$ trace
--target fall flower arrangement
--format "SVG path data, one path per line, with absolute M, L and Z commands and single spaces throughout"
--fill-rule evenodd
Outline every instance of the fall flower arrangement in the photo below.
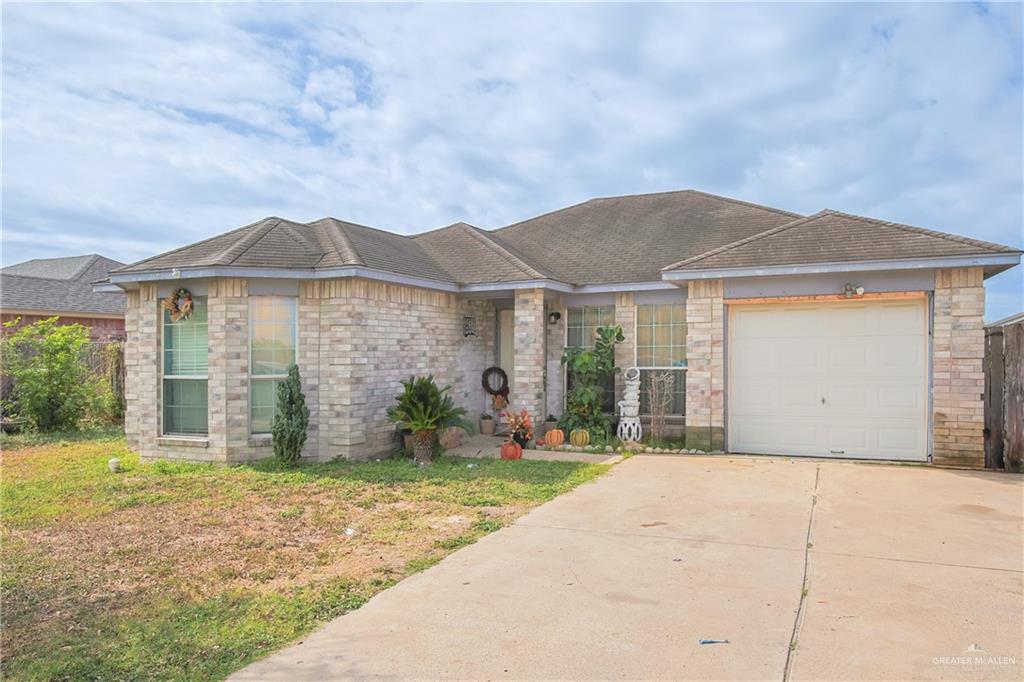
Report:
M 518 443 L 521 447 L 525 447 L 534 436 L 532 419 L 526 409 L 518 413 L 512 412 L 507 412 L 502 415 L 507 419 L 509 431 L 509 441 Z

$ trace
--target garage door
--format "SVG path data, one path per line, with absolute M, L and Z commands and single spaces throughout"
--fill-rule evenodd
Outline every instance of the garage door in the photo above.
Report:
M 728 414 L 729 447 L 732 452 L 912 460 L 927 459 L 927 302 L 923 299 L 729 305 Z

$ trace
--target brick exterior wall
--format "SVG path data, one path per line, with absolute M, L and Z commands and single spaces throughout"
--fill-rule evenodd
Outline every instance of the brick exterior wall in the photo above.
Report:
M 691 281 L 688 286 L 688 298 L 686 304 L 687 341 L 686 412 L 686 447 L 704 450 L 724 450 L 724 388 L 725 384 L 724 339 L 724 320 L 723 281 L 719 280 Z
M 440 385 L 451 384 L 454 401 L 466 408 L 472 421 L 488 404 L 480 379 L 483 370 L 494 363 L 494 305 L 487 301 L 461 299 L 452 294 L 349 278 L 300 284 L 297 306 L 298 341 L 297 360 L 311 417 L 304 457 L 324 460 L 336 457 L 363 458 L 391 453 L 397 445 L 395 429 L 385 412 L 401 389 L 400 380 L 432 372 Z M 269 440 L 249 436 L 249 305 L 246 281 L 239 279 L 220 279 L 209 281 L 208 305 L 209 323 L 209 436 L 205 439 L 161 437 L 160 364 L 161 313 L 155 285 L 147 284 L 128 296 L 126 363 L 128 367 L 126 429 L 130 444 L 145 459 L 182 459 L 228 463 L 271 456 Z M 463 317 L 476 317 L 476 337 L 463 338 Z
M 936 272 L 933 321 L 932 383 L 933 397 L 933 460 L 935 464 L 984 467 L 984 369 L 984 329 L 983 324 L 984 302 L 983 272 L 981 267 L 940 270 Z
M 537 424 L 543 421 L 546 404 L 544 371 L 545 365 L 545 327 L 547 323 L 545 310 L 544 289 L 532 289 L 517 290 L 515 295 L 514 322 L 514 384 L 511 390 L 512 408 L 516 410 L 526 409 Z
M 401 381 L 416 375 L 433 374 L 438 385 L 451 385 L 453 400 L 467 409 L 469 420 L 474 420 L 487 404 L 480 379 L 482 371 L 493 363 L 494 307 L 489 302 L 460 299 L 452 294 L 359 279 L 339 279 L 319 283 L 319 288 L 304 284 L 300 294 L 300 337 L 306 336 L 307 347 L 315 338 L 319 349 L 300 349 L 301 368 L 308 396 L 316 395 L 310 412 L 316 414 L 317 436 L 304 454 L 323 460 L 336 457 L 363 458 L 390 453 L 399 445 L 394 425 L 389 422 L 385 412 L 401 389 Z M 476 317 L 476 337 L 463 338 L 463 317 Z
M 350 278 L 300 283 L 298 301 L 298 362 L 311 421 L 304 457 L 323 460 L 336 457 L 363 458 L 389 453 L 397 446 L 395 430 L 385 413 L 407 377 L 432 373 L 439 384 L 452 384 L 454 400 L 467 409 L 471 420 L 490 405 L 480 383 L 481 371 L 495 363 L 495 309 L 492 302 L 394 284 Z M 146 283 L 126 296 L 126 431 L 129 443 L 144 459 L 171 458 L 228 463 L 271 455 L 268 441 L 251 439 L 248 432 L 248 286 L 243 279 L 222 279 L 209 281 L 209 439 L 161 438 L 161 314 L 156 284 Z M 933 339 L 933 451 L 936 464 L 983 466 L 983 325 L 984 292 L 980 267 L 937 271 L 934 298 Z M 687 329 L 686 446 L 706 450 L 724 449 L 725 366 L 723 281 L 691 281 L 686 308 Z M 544 289 L 517 290 L 514 305 L 514 370 L 513 407 L 528 410 L 538 420 L 563 411 L 563 373 L 559 362 L 565 336 L 565 304 L 559 295 L 546 301 Z M 615 302 L 616 323 L 622 325 L 627 339 L 616 350 L 616 364 L 626 368 L 634 362 L 634 294 L 618 293 Z M 475 317 L 476 337 L 463 338 L 463 317 Z M 547 314 L 557 309 L 564 314 L 556 325 L 547 324 Z

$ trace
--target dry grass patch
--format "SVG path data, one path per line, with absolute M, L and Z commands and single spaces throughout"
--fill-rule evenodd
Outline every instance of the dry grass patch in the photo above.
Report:
M 444 459 L 425 471 L 402 459 L 365 463 L 337 462 L 284 469 L 270 463 L 231 468 L 163 463 L 141 466 L 120 437 L 53 443 L 4 451 L 2 490 L 3 589 L 2 672 L 5 677 L 29 679 L 205 679 L 222 676 L 302 635 L 321 621 L 358 607 L 373 594 L 512 520 L 530 508 L 602 473 L 604 467 L 574 463 Z M 105 464 L 110 456 L 120 456 L 125 472 L 109 474 Z

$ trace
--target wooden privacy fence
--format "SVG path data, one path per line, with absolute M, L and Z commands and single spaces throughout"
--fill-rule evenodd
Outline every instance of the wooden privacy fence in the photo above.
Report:
M 1020 471 L 1024 457 L 1024 322 L 1018 322 L 1010 325 L 986 328 L 985 357 L 984 361 L 985 379 L 985 464 L 987 468 L 1003 468 Z

